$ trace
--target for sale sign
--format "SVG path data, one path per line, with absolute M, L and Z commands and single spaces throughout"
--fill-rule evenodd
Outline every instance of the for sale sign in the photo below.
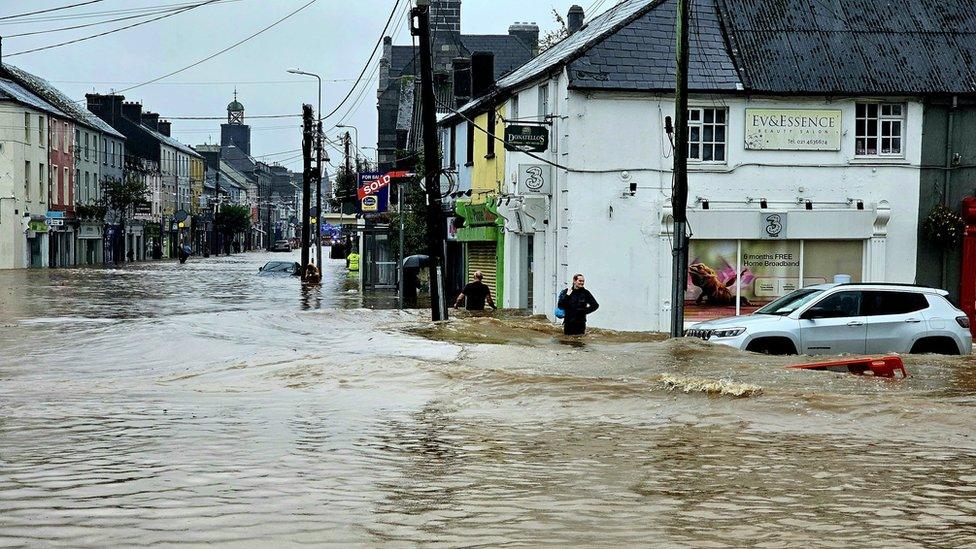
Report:
M 373 173 L 359 173 L 358 194 L 359 213 L 383 213 L 388 211 L 390 186 L 391 178 L 389 174 Z

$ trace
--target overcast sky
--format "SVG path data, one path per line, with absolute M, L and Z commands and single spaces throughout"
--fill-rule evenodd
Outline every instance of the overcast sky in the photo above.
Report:
M 242 39 L 306 4 L 310 0 L 223 0 L 141 26 L 59 48 L 17 55 L 21 51 L 87 36 L 145 20 L 136 18 L 74 30 L 47 32 L 56 29 L 136 15 L 133 9 L 186 5 L 190 0 L 98 0 L 92 4 L 31 17 L 44 20 L 0 19 L 0 34 L 3 38 L 3 60 L 48 79 L 73 98 L 82 99 L 87 91 L 107 92 L 158 77 L 202 59 Z M 248 115 L 268 115 L 300 112 L 302 102 L 316 103 L 317 80 L 285 73 L 290 66 L 321 74 L 323 83 L 323 110 L 328 113 L 347 92 L 365 63 L 393 7 L 395 0 L 318 0 L 297 15 L 236 48 L 166 80 L 125 92 L 126 99 L 142 101 L 144 108 L 169 116 L 224 116 L 235 87 Z M 464 0 L 462 4 L 462 33 L 503 35 L 513 21 L 537 22 L 545 33 L 556 25 L 551 13 L 554 8 L 564 15 L 573 3 L 605 10 L 614 0 Z M 252 119 L 252 153 L 256 157 L 300 148 L 299 119 Z M 370 81 L 362 101 L 345 122 L 359 128 L 359 147 L 376 146 L 376 81 Z M 190 145 L 219 141 L 219 121 L 173 120 L 173 136 Z M 86 0 L 0 0 L 0 17 L 76 3 Z M 292 152 L 264 158 L 299 170 L 301 159 Z M 395 44 L 411 43 L 404 17 L 392 32 Z M 325 125 L 336 124 L 351 102 Z M 32 36 L 17 37 L 13 34 L 46 31 Z M 334 164 L 339 164 L 339 153 L 330 152 Z M 328 133 L 334 138 L 340 131 L 336 128 Z

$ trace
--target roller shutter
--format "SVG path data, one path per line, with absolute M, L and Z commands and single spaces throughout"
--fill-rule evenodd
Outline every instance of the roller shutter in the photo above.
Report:
M 490 289 L 493 298 L 497 299 L 496 274 L 497 246 L 495 242 L 470 242 L 467 244 L 468 250 L 468 281 L 472 280 L 474 272 L 480 270 L 484 276 L 483 281 Z

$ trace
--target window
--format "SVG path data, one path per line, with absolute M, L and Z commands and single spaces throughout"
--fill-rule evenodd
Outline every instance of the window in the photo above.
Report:
M 709 162 L 726 162 L 726 112 L 724 108 L 688 108 L 689 147 L 688 156 L 688 161 Z
M 25 144 L 30 144 L 31 138 L 31 126 L 30 113 L 24 113 L 25 133 Z
M 69 152 L 71 149 L 71 135 L 69 134 L 69 130 L 68 123 L 64 121 L 63 126 L 63 133 L 62 133 L 64 141 L 62 150 L 65 152 Z
M 862 292 L 858 291 L 843 291 L 831 295 L 814 304 L 813 308 L 821 309 L 827 313 L 830 318 L 845 318 L 849 317 L 860 316 Z
M 474 134 L 475 130 L 473 122 L 467 122 L 466 127 L 466 166 L 472 166 L 474 159 Z
M 67 202 L 65 202 L 65 197 L 59 195 L 59 202 L 62 204 L 67 204 L 73 202 L 72 198 L 73 198 L 70 194 L 72 191 L 72 185 L 71 185 L 69 168 L 64 166 L 63 171 L 63 182 L 64 188 L 68 189 L 69 195 L 67 198 Z
M 905 107 L 901 104 L 879 103 L 858 103 L 856 107 L 855 142 L 855 156 L 903 156 L 903 131 L 905 116 Z
M 56 122 L 52 122 L 51 127 L 52 133 L 50 141 L 52 150 L 57 151 L 59 150 L 59 144 L 60 138 L 59 140 Z
M 79 169 L 75 169 L 75 176 L 74 183 L 72 186 L 74 190 L 74 196 L 77 200 L 81 201 L 85 198 L 81 194 L 81 174 Z M 87 171 L 86 174 L 87 177 Z
M 550 114 L 549 105 L 549 87 L 548 82 L 538 87 L 538 118 L 544 121 L 546 116 Z
M 90 203 L 92 200 L 90 185 L 90 173 L 86 171 L 85 176 L 84 199 L 86 203 Z
M 30 200 L 29 179 L 30 179 L 31 167 L 30 161 L 25 161 L 25 169 L 24 184 L 25 190 L 26 200 Z
M 85 132 L 84 137 L 84 156 L 86 160 L 90 159 L 90 134 L 87 132 Z
M 457 137 L 456 133 L 457 127 L 455 124 L 450 127 L 449 150 L 449 165 L 451 169 L 456 169 L 457 165 L 456 143 Z
M 509 112 L 509 116 L 511 120 L 517 121 L 519 118 L 519 99 L 517 94 L 511 98 L 511 104 Z
M 103 164 L 106 165 L 108 164 L 108 144 L 107 139 L 103 138 L 102 142 Z
M 43 201 L 44 191 L 46 184 L 46 180 L 45 182 L 46 174 L 45 167 L 42 163 L 38 165 L 38 199 Z
M 919 293 L 888 291 L 870 291 L 865 293 L 863 308 L 865 315 L 872 316 L 907 314 L 925 309 L 930 306 L 924 295 Z
M 495 154 L 495 140 L 496 120 L 497 116 L 494 106 L 488 110 L 487 132 L 488 130 L 487 141 L 487 149 L 486 158 L 494 158 Z
M 46 194 L 48 202 L 50 205 L 52 194 L 52 188 L 59 174 L 59 170 L 57 165 L 51 165 L 51 171 L 48 183 L 46 187 Z M 52 139 L 52 144 L 54 141 Z
M 45 147 L 44 140 L 44 120 L 43 116 L 38 115 L 38 129 L 39 147 Z
M 74 143 L 76 148 L 69 149 L 74 152 L 75 158 L 81 158 L 81 152 L 80 147 L 81 141 L 80 134 L 80 130 L 76 128 L 74 134 Z M 87 143 L 86 145 L 86 156 L 87 154 Z M 65 149 L 68 150 L 68 148 Z

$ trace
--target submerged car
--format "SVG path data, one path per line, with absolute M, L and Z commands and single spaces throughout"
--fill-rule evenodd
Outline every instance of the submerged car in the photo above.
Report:
M 695 324 L 686 331 L 687 336 L 750 351 L 772 354 L 819 354 L 932 353 L 952 355 L 972 353 L 972 336 L 967 315 L 950 303 L 944 290 L 909 285 L 866 283 L 817 285 L 797 290 L 772 302 L 749 315 L 716 319 Z
M 270 251 L 275 252 L 288 252 L 292 251 L 292 247 L 290 241 L 285 239 L 276 240 L 272 246 Z
M 298 262 L 276 261 L 269 261 L 263 266 L 259 268 L 259 274 L 264 276 L 285 275 L 298 276 L 300 273 L 300 266 Z

